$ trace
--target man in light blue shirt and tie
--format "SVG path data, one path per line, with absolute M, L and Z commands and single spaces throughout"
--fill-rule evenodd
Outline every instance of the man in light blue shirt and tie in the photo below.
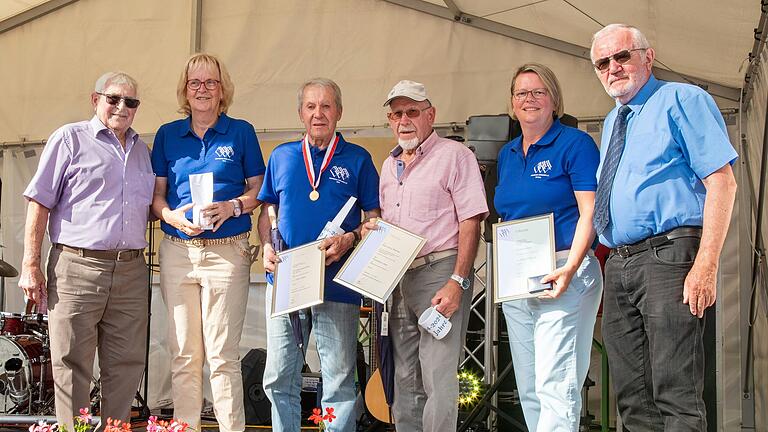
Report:
M 712 98 L 697 86 L 659 81 L 651 74 L 655 53 L 638 28 L 612 23 L 593 36 L 591 58 L 598 76 L 608 94 L 616 100 L 616 108 L 607 115 L 603 131 L 594 223 L 601 242 L 612 249 L 605 267 L 603 333 L 622 422 L 630 431 L 706 431 L 706 411 L 702 396 L 705 366 L 703 349 L 704 311 L 715 302 L 719 258 L 728 228 L 736 192 L 736 184 L 731 165 L 738 156 L 729 141 L 723 119 Z

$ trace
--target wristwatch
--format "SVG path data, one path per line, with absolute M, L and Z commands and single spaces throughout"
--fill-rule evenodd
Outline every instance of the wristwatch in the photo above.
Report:
M 233 204 L 234 212 L 234 217 L 238 217 L 241 215 L 242 211 L 241 203 L 239 199 L 233 199 L 228 201 Z
M 457 282 L 463 290 L 467 290 L 470 286 L 470 282 L 469 278 L 464 278 L 456 274 L 452 274 L 449 278 Z

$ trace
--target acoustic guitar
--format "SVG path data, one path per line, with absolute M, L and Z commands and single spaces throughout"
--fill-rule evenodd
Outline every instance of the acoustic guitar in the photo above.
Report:
M 387 403 L 381 374 L 379 366 L 378 343 L 377 344 L 379 330 L 378 325 L 378 321 L 375 307 L 373 307 L 370 315 L 371 323 L 371 354 L 370 359 L 373 372 L 367 382 L 364 398 L 366 407 L 372 416 L 381 422 L 389 424 L 393 423 L 390 408 Z

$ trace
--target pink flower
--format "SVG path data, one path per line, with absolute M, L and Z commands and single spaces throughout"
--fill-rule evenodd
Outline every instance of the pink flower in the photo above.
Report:
M 158 420 L 156 416 L 151 416 L 148 421 L 147 432 L 186 432 L 189 426 L 188 423 L 182 422 L 178 420 L 172 420 L 171 422 L 160 420 Z
M 89 413 L 89 409 L 87 408 L 82 408 L 79 410 L 80 414 L 77 419 L 79 419 L 85 423 L 89 423 L 92 419 L 92 415 Z
M 58 429 L 58 424 L 48 425 L 45 421 L 41 420 L 35 425 L 34 424 L 29 427 L 29 431 L 32 432 L 54 432 Z

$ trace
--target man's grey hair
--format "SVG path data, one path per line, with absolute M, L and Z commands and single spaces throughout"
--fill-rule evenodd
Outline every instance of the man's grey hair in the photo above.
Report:
M 306 81 L 299 87 L 297 96 L 298 98 L 298 110 L 301 111 L 303 100 L 304 92 L 307 87 L 316 86 L 327 88 L 332 90 L 334 94 L 334 100 L 337 108 L 340 112 L 342 109 L 342 95 L 340 87 L 331 79 L 318 77 Z
M 631 33 L 633 42 L 633 48 L 650 48 L 650 44 L 644 34 L 637 28 L 630 25 L 618 23 L 614 23 L 606 26 L 594 34 L 591 41 L 591 47 L 593 48 L 596 40 L 610 33 L 620 30 L 626 30 Z
M 116 72 L 109 72 L 105 73 L 100 77 L 97 80 L 95 84 L 94 91 L 98 93 L 103 93 L 105 89 L 111 85 L 128 85 L 138 94 L 138 85 L 137 81 L 125 72 L 118 71 Z

